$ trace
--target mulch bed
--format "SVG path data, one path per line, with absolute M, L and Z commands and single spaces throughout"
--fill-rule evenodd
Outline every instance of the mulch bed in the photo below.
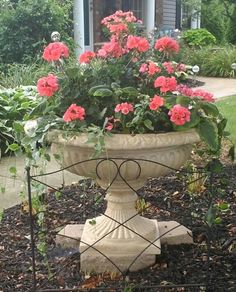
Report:
M 145 200 L 147 209 L 142 210 L 145 216 L 159 220 L 175 220 L 190 228 L 193 232 L 194 240 L 194 245 L 162 246 L 162 253 L 157 258 L 156 265 L 138 272 L 130 272 L 124 277 L 117 275 L 85 275 L 79 272 L 79 254 L 77 250 L 71 249 L 63 249 L 55 245 L 55 238 L 58 228 L 68 223 L 84 223 L 87 218 L 91 218 L 104 211 L 105 205 L 103 198 L 105 192 L 88 180 L 83 181 L 78 185 L 74 185 L 64 188 L 60 198 L 50 189 L 39 198 L 46 204 L 45 221 L 44 227 L 46 234 L 48 265 L 41 254 L 36 250 L 36 271 L 37 286 L 42 289 L 81 288 L 77 291 L 91 291 L 95 288 L 101 291 L 128 291 L 236 291 L 236 165 L 226 165 L 224 171 L 224 178 L 221 173 L 213 179 L 214 190 L 222 190 L 221 199 L 230 204 L 230 209 L 222 214 L 222 223 L 209 228 L 204 222 L 204 218 L 209 202 L 209 195 L 207 191 L 211 186 L 207 185 L 194 198 L 189 195 L 183 183 L 183 177 L 178 173 L 173 173 L 165 177 L 154 179 L 150 179 L 139 193 Z M 0 227 L 0 291 L 18 292 L 33 291 L 31 246 L 29 238 L 30 232 L 30 225 L 27 202 L 23 204 L 6 209 Z M 36 245 L 40 236 L 35 216 L 35 225 Z M 192 284 L 199 284 L 199 287 L 186 287 Z M 166 285 L 180 285 L 180 287 L 171 288 Z M 158 287 L 162 284 L 166 289 Z M 102 199 L 98 199 L 98 192 Z

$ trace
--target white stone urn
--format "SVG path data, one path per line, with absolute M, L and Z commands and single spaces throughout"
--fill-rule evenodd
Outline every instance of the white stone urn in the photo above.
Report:
M 192 145 L 200 140 L 195 130 L 180 132 L 172 132 L 160 134 L 138 134 L 133 136 L 126 134 L 116 134 L 105 138 L 105 151 L 98 159 L 90 160 L 94 152 L 94 144 L 87 144 L 88 136 L 82 133 L 67 139 L 60 130 L 53 132 L 50 136 L 52 153 L 61 154 L 63 167 L 72 166 L 66 170 L 81 176 L 94 178 L 101 187 L 107 190 L 106 198 L 107 202 L 107 207 L 105 214 L 95 218 L 95 224 L 91 224 L 91 219 L 87 220 L 84 226 L 79 247 L 81 254 L 81 267 L 83 271 L 109 272 L 114 271 L 137 270 L 155 263 L 156 257 L 161 251 L 160 241 L 173 243 L 173 235 L 177 236 L 177 243 L 191 243 L 192 239 L 190 235 L 191 231 L 175 222 L 160 222 L 140 216 L 136 208 L 137 195 L 136 191 L 142 187 L 147 179 L 167 174 L 173 169 L 179 169 L 190 156 Z M 68 233 L 75 238 L 79 238 L 76 227 Z M 63 233 L 67 235 L 66 228 Z

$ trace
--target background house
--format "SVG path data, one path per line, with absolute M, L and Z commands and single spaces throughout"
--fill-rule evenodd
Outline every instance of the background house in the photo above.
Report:
M 147 33 L 152 33 L 156 27 L 156 31 L 166 31 L 181 27 L 181 19 L 182 15 L 181 0 L 75 0 L 74 9 L 74 22 L 75 40 L 78 45 L 77 53 L 80 53 L 86 50 L 92 50 L 102 44 L 105 40 L 101 27 L 101 19 L 113 13 L 117 10 L 129 11 L 128 10 L 133 11 L 136 17 L 143 20 L 143 23 Z

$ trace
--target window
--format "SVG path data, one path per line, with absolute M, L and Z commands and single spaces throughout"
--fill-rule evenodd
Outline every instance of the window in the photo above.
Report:
M 122 10 L 125 11 L 132 11 L 137 18 L 143 20 L 144 18 L 144 5 L 143 0 L 123 0 L 122 3 Z

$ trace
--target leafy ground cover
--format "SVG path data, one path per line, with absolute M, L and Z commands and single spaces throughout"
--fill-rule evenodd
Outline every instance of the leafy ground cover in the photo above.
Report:
M 228 122 L 226 129 L 228 131 L 231 133 L 231 137 L 235 145 L 236 143 L 236 96 L 229 96 L 231 97 L 226 97 L 221 100 L 220 99 L 217 103 L 217 106 L 222 114 L 227 118 Z
M 236 264 L 235 260 L 236 246 L 236 182 L 235 178 L 236 172 L 236 165 L 228 165 L 225 161 L 224 174 L 216 175 L 210 184 L 200 184 L 198 190 L 194 195 L 189 193 L 183 183 L 183 177 L 178 173 L 173 173 L 168 176 L 157 179 L 150 179 L 143 189 L 139 191 L 144 203 L 145 208 L 139 210 L 146 216 L 160 221 L 169 220 L 176 220 L 193 230 L 194 245 L 168 246 L 163 246 L 161 255 L 157 257 L 156 263 L 151 267 L 135 273 L 129 273 L 123 277 L 118 275 L 85 275 L 79 272 L 79 254 L 77 250 L 71 249 L 63 249 L 55 245 L 55 235 L 59 227 L 69 223 L 84 223 L 86 219 L 94 217 L 104 210 L 104 192 L 89 180 L 83 181 L 79 185 L 75 185 L 64 188 L 60 196 L 51 189 L 40 197 L 45 206 L 45 240 L 47 247 L 47 254 L 48 265 L 45 265 L 45 260 L 39 252 L 36 253 L 36 271 L 37 287 L 42 289 L 77 288 L 81 291 L 91 291 L 96 288 L 100 291 L 200 291 L 235 291 L 236 285 Z M 0 290 L 5 292 L 20 291 L 30 291 L 32 284 L 31 251 L 29 237 L 30 229 L 27 203 L 10 208 L 6 211 L 0 224 Z M 209 194 L 209 188 L 214 188 L 214 202 L 221 204 L 223 200 L 231 206 L 221 214 L 219 224 L 211 224 L 208 217 L 208 225 L 206 215 L 209 203 L 212 198 Z M 38 244 L 40 235 L 35 218 L 35 225 L 36 243 Z M 179 284 L 178 288 L 168 288 L 168 285 Z M 200 287 L 185 287 L 194 283 Z M 95 193 L 99 193 L 101 198 L 96 197 Z M 166 288 L 160 288 L 159 284 Z

